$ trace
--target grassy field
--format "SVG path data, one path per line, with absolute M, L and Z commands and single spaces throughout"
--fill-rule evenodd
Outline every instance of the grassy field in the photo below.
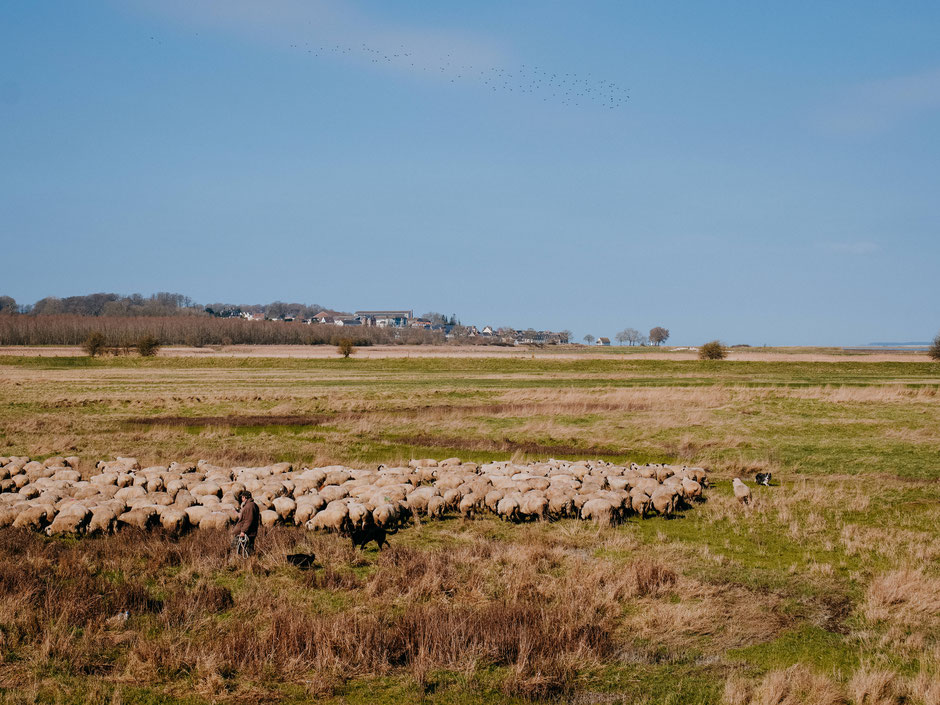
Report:
M 276 461 L 363 466 L 426 457 L 473 460 L 575 458 L 693 463 L 709 468 L 714 481 L 704 504 L 673 519 L 632 520 L 612 530 L 570 521 L 512 526 L 494 520 L 426 522 L 392 537 L 393 550 L 355 554 L 340 539 L 285 528 L 261 537 L 259 557 L 241 565 L 225 559 L 225 537 L 199 531 L 176 541 L 157 534 L 64 542 L 5 530 L 0 536 L 0 700 L 10 702 L 309 702 L 505 702 L 556 700 L 585 703 L 939 703 L 940 688 L 940 365 L 922 362 L 668 361 L 619 356 L 602 359 L 460 359 L 69 358 L 0 356 L 0 455 L 79 455 L 85 461 L 132 454 L 145 464 L 204 458 L 218 464 L 254 465 Z M 755 505 L 745 510 L 731 496 L 730 478 L 773 471 L 775 487 L 754 487 Z M 283 554 L 298 545 L 316 550 L 321 568 L 307 573 L 284 564 Z M 108 627 L 106 619 L 124 606 L 132 612 L 126 626 Z

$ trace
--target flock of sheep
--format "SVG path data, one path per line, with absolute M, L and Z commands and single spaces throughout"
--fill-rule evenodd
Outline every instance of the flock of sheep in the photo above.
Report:
M 290 523 L 310 529 L 343 532 L 374 526 L 387 531 L 423 517 L 434 519 L 456 512 L 468 519 L 488 512 L 513 522 L 571 517 L 612 525 L 630 515 L 670 515 L 681 505 L 700 499 L 708 481 L 704 469 L 655 464 L 618 466 L 598 461 L 552 461 L 522 465 L 504 461 L 485 464 L 461 463 L 460 459 L 411 461 L 407 467 L 380 467 L 372 471 L 338 466 L 294 470 L 289 462 L 260 467 L 223 468 L 203 461 L 142 468 L 134 457 L 98 462 L 92 474 L 79 472 L 77 457 L 52 457 L 41 462 L 22 457 L 0 457 L 0 525 L 44 531 L 49 535 L 109 534 L 125 526 L 147 529 L 158 525 L 173 533 L 192 528 L 227 529 L 238 517 L 237 497 L 243 489 L 249 491 L 260 508 L 263 526 Z

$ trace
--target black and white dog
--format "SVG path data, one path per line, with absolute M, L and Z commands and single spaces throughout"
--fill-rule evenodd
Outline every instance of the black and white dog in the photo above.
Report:
M 765 473 L 757 473 L 755 477 L 756 483 L 762 485 L 769 486 L 772 478 L 772 473 L 769 472 Z

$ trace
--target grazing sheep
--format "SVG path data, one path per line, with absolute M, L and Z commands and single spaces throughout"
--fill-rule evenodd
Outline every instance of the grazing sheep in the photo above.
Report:
M 443 517 L 445 510 L 449 505 L 445 498 L 440 496 L 433 496 L 428 499 L 427 506 L 427 516 L 430 518 L 439 518 Z M 451 490 L 447 492 L 455 492 Z
M 633 511 L 642 518 L 645 517 L 648 512 L 651 505 L 651 497 L 639 488 L 635 488 L 630 493 L 630 505 Z
M 374 523 L 381 528 L 388 530 L 394 529 L 400 521 L 401 513 L 399 506 L 391 503 L 386 503 L 376 506 L 372 513 Z
M 77 535 L 81 534 L 91 518 L 92 514 L 88 508 L 78 503 L 73 503 L 70 507 L 60 512 L 45 530 L 47 535 L 51 536 L 56 535 Z
M 296 510 L 296 502 L 292 499 L 286 496 L 282 496 L 275 499 L 272 503 L 274 510 L 280 519 L 286 522 L 291 521 Z
M 159 513 L 159 520 L 161 525 L 164 529 L 172 534 L 177 535 L 183 532 L 187 527 L 189 522 L 187 513 L 182 509 L 170 506 L 162 508 Z
M 138 507 L 120 514 L 117 518 L 118 525 L 128 526 L 142 530 L 148 529 L 157 516 L 157 510 L 152 507 Z
M 498 504 L 500 500 L 502 500 L 505 495 L 505 491 L 500 489 L 494 489 L 486 494 L 484 498 L 484 504 L 488 510 L 494 513 L 498 513 Z
M 480 509 L 481 499 L 478 495 L 471 493 L 464 496 L 460 501 L 458 509 L 462 516 L 466 519 L 472 519 L 477 511 Z
M 748 505 L 751 500 L 751 493 L 750 489 L 743 481 L 738 478 L 733 478 L 733 489 L 735 497 L 743 504 Z
M 76 468 L 79 460 L 54 457 L 40 463 L 26 458 L 0 458 L 0 526 L 15 524 L 52 534 L 109 533 L 118 525 L 147 529 L 159 522 L 166 530 L 177 533 L 188 527 L 225 529 L 237 514 L 235 495 L 243 490 L 252 492 L 267 524 L 291 522 L 311 528 L 345 533 L 375 528 L 394 532 L 409 513 L 417 524 L 422 513 L 436 521 L 452 508 L 468 519 L 490 513 L 512 523 L 525 519 L 553 520 L 570 517 L 616 524 L 631 510 L 644 517 L 651 509 L 669 517 L 681 502 L 700 500 L 708 479 L 702 469 L 657 464 L 620 466 L 598 461 L 550 461 L 525 465 L 506 461 L 478 465 L 456 461 L 415 461 L 408 466 L 360 470 L 337 466 L 294 471 L 288 462 L 260 467 L 223 468 L 201 460 L 196 465 L 175 463 L 141 469 L 138 460 L 128 457 L 96 463 L 96 471 L 83 480 Z M 751 491 L 737 479 L 734 494 L 747 504 Z
M 86 534 L 91 535 L 102 534 L 109 535 L 113 533 L 115 528 L 118 512 L 112 507 L 104 505 L 99 505 L 93 509 L 91 518 L 86 529 Z
M 546 521 L 549 505 L 549 501 L 541 492 L 533 491 L 523 495 L 520 502 L 520 514 L 526 518 L 535 519 L 542 521 Z
M 592 520 L 601 525 L 611 526 L 615 523 L 616 517 L 616 513 L 615 508 L 609 500 L 600 498 L 594 498 L 585 502 L 581 508 L 580 515 L 582 520 Z
M 517 497 L 513 496 L 506 496 L 499 500 L 497 507 L 497 513 L 501 519 L 516 522 L 519 520 L 520 510 L 520 505 Z
M 652 506 L 661 516 L 669 516 L 674 513 L 678 500 L 678 495 L 675 489 L 662 484 L 650 496 Z
M 348 508 L 344 504 L 338 505 L 330 505 L 322 511 L 312 517 L 305 526 L 311 530 L 324 530 L 334 532 L 342 532 L 344 528 L 350 524 Z

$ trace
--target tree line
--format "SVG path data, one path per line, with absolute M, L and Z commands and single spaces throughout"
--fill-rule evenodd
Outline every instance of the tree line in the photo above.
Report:
M 114 293 L 98 293 L 60 298 L 56 297 L 46 297 L 32 304 L 19 305 L 11 296 L 0 296 L 0 314 L 20 314 L 37 316 L 69 314 L 98 317 L 136 317 L 140 316 L 161 317 L 182 315 L 193 316 L 237 317 L 244 313 L 264 314 L 268 318 L 308 318 L 325 309 L 321 306 L 277 301 L 266 304 L 242 304 L 214 303 L 203 306 L 184 294 L 168 292 L 160 292 L 147 296 L 137 293 L 124 296 Z
M 243 344 L 262 345 L 338 344 L 340 340 L 349 339 L 356 347 L 378 344 L 440 344 L 446 341 L 443 334 L 422 329 L 392 329 L 372 327 L 341 327 L 320 324 L 308 325 L 298 322 L 288 323 L 281 321 L 251 321 L 240 318 L 220 318 L 209 316 L 92 316 L 72 314 L 48 314 L 44 315 L 0 315 L 0 345 L 82 345 L 92 334 L 99 333 L 103 337 L 102 345 L 112 349 L 135 349 L 141 339 L 151 336 L 162 345 L 202 346 Z

